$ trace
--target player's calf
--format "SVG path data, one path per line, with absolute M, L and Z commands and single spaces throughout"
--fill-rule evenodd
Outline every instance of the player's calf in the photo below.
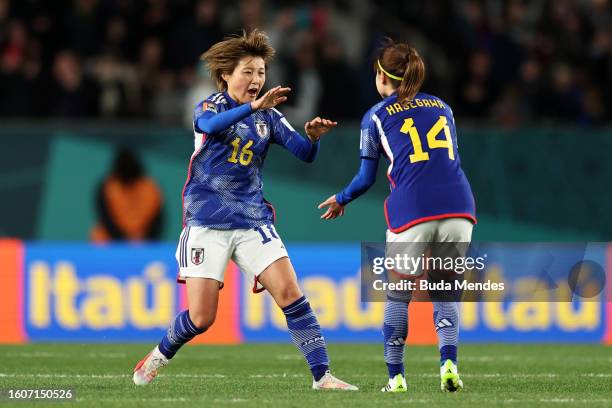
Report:
M 170 360 L 182 346 L 198 335 L 206 331 L 208 327 L 206 326 L 201 327 L 192 321 L 188 310 L 184 310 L 178 314 L 170 325 L 165 336 L 162 339 L 158 347 L 162 354 Z

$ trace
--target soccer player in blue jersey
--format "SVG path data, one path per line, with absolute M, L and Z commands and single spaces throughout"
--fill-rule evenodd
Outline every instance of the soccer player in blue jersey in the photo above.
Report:
M 393 242 L 425 243 L 437 242 L 448 243 L 470 243 L 475 216 L 475 204 L 469 183 L 461 167 L 458 151 L 455 124 L 451 108 L 440 98 L 420 92 L 425 74 L 425 68 L 422 60 L 415 49 L 404 43 L 389 41 L 382 47 L 375 62 L 376 88 L 383 99 L 369 110 L 362 118 L 360 147 L 361 163 L 359 172 L 345 189 L 320 204 L 318 208 L 328 208 L 321 218 L 333 219 L 344 214 L 346 205 L 364 193 L 374 184 L 379 157 L 385 155 L 390 164 L 387 173 L 391 191 L 383 206 L 387 223 L 387 251 Z M 382 392 L 406 392 L 403 358 L 404 346 L 408 331 L 408 304 L 412 293 L 406 291 L 401 293 L 387 292 L 384 315 L 384 355 L 390 378 Z M 441 360 L 441 389 L 447 391 L 455 391 L 464 387 L 457 372 L 458 318 L 458 304 L 451 301 L 434 301 L 434 324 L 438 335 Z
M 267 290 L 284 313 L 292 340 L 304 355 L 312 372 L 314 389 L 358 390 L 354 386 L 338 379 L 330 373 L 327 347 L 316 317 L 298 285 L 296 275 L 284 246 L 274 226 L 274 208 L 263 198 L 261 170 L 270 144 L 279 144 L 304 162 L 313 162 L 319 148 L 319 138 L 337 123 L 316 117 L 305 124 L 306 139 L 297 133 L 275 106 L 285 101 L 290 89 L 277 86 L 258 98 L 265 82 L 266 64 L 274 53 L 264 32 L 255 30 L 238 37 L 231 37 L 214 45 L 202 55 L 220 92 L 214 93 L 196 106 L 193 123 L 195 140 L 195 151 L 191 157 L 186 184 L 183 190 L 183 227 L 176 253 L 180 279 L 186 281 L 189 308 L 176 316 L 162 340 L 134 369 L 133 381 L 139 385 L 149 384 L 162 366 L 167 365 L 181 346 L 208 329 L 214 321 L 227 263 L 231 259 L 237 264 L 253 286 L 253 291 Z

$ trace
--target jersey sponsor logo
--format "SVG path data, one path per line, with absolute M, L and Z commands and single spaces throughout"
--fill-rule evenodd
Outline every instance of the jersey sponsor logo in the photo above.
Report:
M 204 102 L 202 106 L 202 110 L 205 111 L 209 111 L 215 113 L 217 113 L 217 109 L 215 104 L 213 103 Z
M 255 124 L 257 134 L 262 138 L 267 137 L 269 133 L 268 124 L 264 121 L 256 121 Z
M 204 259 L 204 249 L 202 248 L 192 248 L 191 251 L 191 260 L 194 265 L 201 265 Z

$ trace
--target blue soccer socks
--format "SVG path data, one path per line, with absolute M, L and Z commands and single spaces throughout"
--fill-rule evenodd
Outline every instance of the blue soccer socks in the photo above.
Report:
M 315 381 L 319 380 L 329 368 L 329 360 L 325 341 L 318 322 L 305 296 L 304 296 L 282 309 L 286 317 L 287 325 L 294 343 L 300 350 L 306 358 Z
M 442 365 L 449 358 L 455 365 L 457 362 L 457 357 L 458 335 L 459 331 L 458 326 L 458 306 L 457 302 L 433 302 L 434 306 L 434 324 L 438 336 L 440 355 L 440 360 Z
M 404 355 L 404 348 L 408 332 L 408 304 L 404 302 L 398 302 L 387 300 L 385 304 L 383 329 L 384 343 L 384 356 L 389 372 L 389 378 L 394 378 L 398 373 L 404 375 L 404 365 L 403 361 Z
M 170 325 L 166 334 L 159 344 L 159 351 L 163 354 L 170 360 L 180 348 L 183 345 L 199 334 L 203 333 L 206 329 L 198 329 L 189 316 L 189 310 L 184 310 L 178 314 Z

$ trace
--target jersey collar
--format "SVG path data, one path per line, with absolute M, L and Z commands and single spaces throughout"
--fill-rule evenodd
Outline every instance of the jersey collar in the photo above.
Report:
M 391 102 L 395 99 L 397 99 L 397 92 L 393 92 L 393 93 L 382 100 L 385 102 Z
M 235 100 L 230 97 L 228 92 L 226 91 L 223 92 L 223 93 L 230 106 L 230 108 L 234 108 L 234 107 L 238 106 L 238 104 Z

